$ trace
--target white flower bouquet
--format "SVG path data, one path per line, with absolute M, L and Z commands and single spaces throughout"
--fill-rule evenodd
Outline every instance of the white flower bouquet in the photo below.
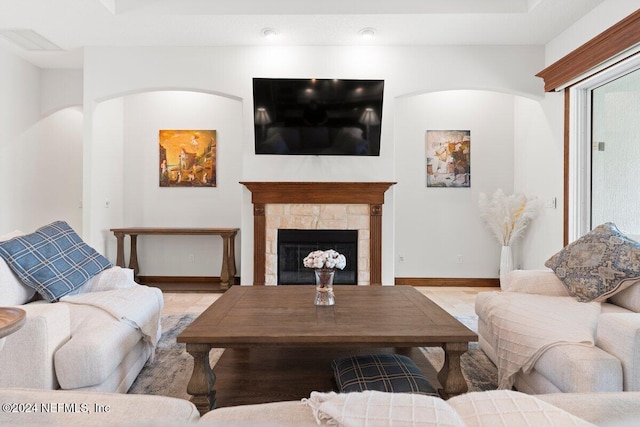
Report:
M 332 249 L 323 251 L 321 250 L 317 250 L 310 253 L 304 258 L 303 263 L 304 267 L 316 269 L 320 269 L 324 268 L 331 269 L 337 268 L 343 270 L 346 265 L 346 260 L 345 256 Z

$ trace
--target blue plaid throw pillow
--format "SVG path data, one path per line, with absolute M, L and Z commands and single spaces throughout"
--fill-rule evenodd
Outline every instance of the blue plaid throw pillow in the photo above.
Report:
M 33 288 L 47 300 L 51 302 L 57 301 L 63 296 L 85 284 L 92 277 L 113 265 L 108 260 L 85 243 L 81 239 L 65 221 L 58 221 L 40 228 L 31 234 L 18 237 L 0 243 L 0 255 L 21 280 L 26 285 Z
M 351 356 L 331 361 L 334 375 L 339 391 L 344 393 L 371 390 L 386 392 L 411 393 L 439 396 L 437 392 L 429 383 L 427 379 L 415 363 L 408 357 L 395 354 L 373 354 L 360 356 Z

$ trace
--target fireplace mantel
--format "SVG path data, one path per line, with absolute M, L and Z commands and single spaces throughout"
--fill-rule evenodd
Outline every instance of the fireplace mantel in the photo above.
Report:
M 254 216 L 254 285 L 265 285 L 265 278 L 266 228 L 265 213 L 265 204 L 369 204 L 370 226 L 370 285 L 381 285 L 382 277 L 382 205 L 384 201 L 384 193 L 396 182 L 239 182 L 251 190 Z

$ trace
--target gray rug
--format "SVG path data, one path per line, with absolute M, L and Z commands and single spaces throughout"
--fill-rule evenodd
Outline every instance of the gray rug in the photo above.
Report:
M 184 344 L 176 343 L 176 337 L 183 330 L 195 319 L 196 315 L 167 315 L 162 317 L 162 335 L 156 351 L 154 361 L 148 361 L 127 393 L 158 395 L 187 399 L 191 397 L 185 392 L 193 369 L 193 358 L 186 352 Z M 480 391 L 497 389 L 497 368 L 478 347 L 478 343 L 470 343 L 470 350 L 462 356 L 461 361 L 463 373 L 469 385 L 469 391 Z M 438 370 L 442 367 L 444 359 L 444 351 L 439 348 L 422 348 L 423 352 L 432 365 Z M 458 319 L 472 330 L 477 331 L 477 319 L 472 316 Z M 213 366 L 224 350 L 215 349 L 210 352 L 210 360 Z
M 497 368 L 493 363 L 479 347 L 477 342 L 473 342 L 469 344 L 469 350 L 461 356 L 461 365 L 463 373 L 469 387 L 469 392 L 480 391 L 493 390 L 497 389 L 498 377 Z M 436 370 L 440 370 L 444 362 L 444 351 L 440 348 L 429 347 L 421 349 L 431 364 Z M 477 333 L 477 316 L 455 316 L 458 320 L 470 329 Z
M 157 395 L 189 399 L 190 395 L 185 391 L 193 370 L 193 359 L 186 351 L 186 345 L 182 343 L 177 343 L 176 338 L 198 315 L 164 315 L 161 320 L 162 334 L 156 350 L 154 360 L 148 361 L 130 388 L 127 393 Z M 213 349 L 210 354 L 210 361 L 213 366 L 222 354 L 223 349 Z

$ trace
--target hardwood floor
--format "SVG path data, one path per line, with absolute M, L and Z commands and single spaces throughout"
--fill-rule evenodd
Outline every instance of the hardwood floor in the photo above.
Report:
M 475 315 L 474 307 L 476 295 L 480 292 L 492 291 L 499 290 L 499 288 L 475 287 L 416 287 L 416 289 L 431 299 L 441 307 L 452 315 L 469 316 Z M 188 314 L 192 313 L 199 314 L 212 304 L 212 303 L 223 294 L 203 293 L 176 293 L 164 292 L 164 299 L 165 305 L 163 310 L 163 314 Z

